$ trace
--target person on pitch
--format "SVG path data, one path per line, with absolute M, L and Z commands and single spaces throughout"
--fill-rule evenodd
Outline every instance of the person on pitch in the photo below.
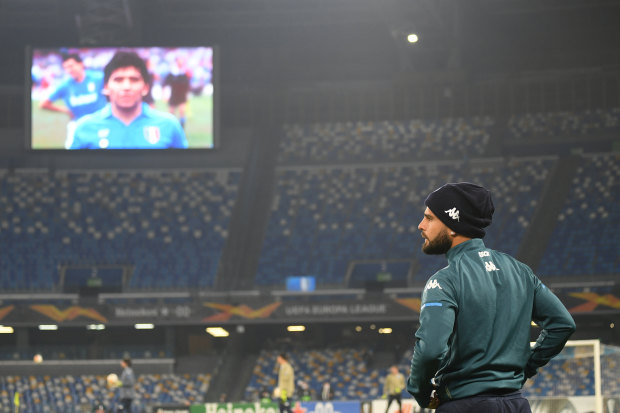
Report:
M 136 381 L 132 366 L 132 361 L 127 357 L 122 359 L 120 363 L 123 370 L 119 380 L 116 385 L 119 387 L 119 396 L 122 408 L 118 410 L 125 412 L 131 412 L 131 407 L 135 394 L 134 388 Z
M 386 413 L 388 412 L 389 408 L 393 401 L 396 401 L 399 407 L 399 412 L 402 412 L 402 406 L 401 393 L 405 386 L 405 379 L 403 375 L 399 372 L 397 366 L 392 366 L 389 373 L 386 377 L 384 383 L 383 396 L 388 398 L 388 401 L 386 409 Z
M 280 413 L 286 412 L 288 413 L 292 413 L 291 407 L 292 401 L 291 399 L 293 395 L 295 386 L 294 379 L 294 370 L 287 358 L 285 354 L 281 353 L 277 358 L 277 362 L 279 366 L 278 379 L 278 385 L 274 393 L 275 397 L 278 399 Z
M 576 328 L 574 320 L 559 299 L 537 278 L 529 267 L 509 255 L 487 248 L 482 240 L 487 226 L 491 224 L 494 207 L 490 192 L 483 187 L 470 183 L 448 183 L 433 192 L 426 198 L 423 218 L 418 227 L 424 240 L 422 250 L 427 254 L 446 254 L 448 266 L 437 272 L 428 280 L 422 294 L 420 325 L 415 335 L 416 339 L 407 386 L 408 391 L 422 407 L 437 408 L 437 413 L 496 413 L 531 413 L 531 407 L 520 391 L 527 379 L 535 375 L 538 369 L 559 353 Z M 531 320 L 541 327 L 541 332 L 534 346 L 530 348 L 530 330 Z

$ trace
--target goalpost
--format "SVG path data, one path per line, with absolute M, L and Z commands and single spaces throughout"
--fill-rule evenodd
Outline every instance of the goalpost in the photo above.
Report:
M 620 348 L 613 346 L 602 346 L 599 339 L 593 340 L 574 340 L 568 341 L 563 351 L 545 366 L 539 369 L 538 374 L 528 381 L 523 389 L 524 393 L 530 401 L 533 413 L 615 413 L 620 411 Z
M 593 350 L 592 350 L 594 373 L 594 383 L 595 413 L 603 413 L 603 406 L 601 364 L 601 347 L 600 340 L 595 339 L 593 340 L 570 340 L 566 343 L 566 347 L 592 346 Z

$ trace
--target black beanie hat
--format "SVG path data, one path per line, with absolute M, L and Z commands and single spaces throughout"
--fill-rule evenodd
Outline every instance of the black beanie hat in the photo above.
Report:
M 494 207 L 490 192 L 482 187 L 471 183 L 463 182 L 460 183 L 449 183 L 444 185 L 433 192 L 426 198 L 425 204 L 445 225 L 458 234 L 471 238 L 482 238 L 486 235 L 484 228 L 491 224 Z

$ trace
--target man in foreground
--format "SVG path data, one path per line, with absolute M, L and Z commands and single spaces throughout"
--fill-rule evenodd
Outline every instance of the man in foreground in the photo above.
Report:
M 415 335 L 416 339 L 407 389 L 422 407 L 437 408 L 437 412 L 482 413 L 502 412 L 531 413 L 529 403 L 521 394 L 520 389 L 526 380 L 536 374 L 536 370 L 560 352 L 576 327 L 573 319 L 557 297 L 542 284 L 529 267 L 506 254 L 486 248 L 482 240 L 487 226 L 491 223 L 494 208 L 490 193 L 484 188 L 469 182 L 443 185 L 426 198 L 424 216 L 418 227 L 424 240 L 422 248 L 426 254 L 446 254 L 448 266 L 434 274 L 427 283 L 423 292 L 419 328 Z M 530 348 L 530 324 L 533 319 L 542 329 L 534 348 Z

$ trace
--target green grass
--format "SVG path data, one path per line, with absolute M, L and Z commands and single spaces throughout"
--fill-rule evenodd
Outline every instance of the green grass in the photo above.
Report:
M 213 144 L 213 125 L 212 118 L 213 100 L 211 95 L 196 96 L 190 95 L 188 100 L 185 129 L 188 142 L 190 148 L 211 148 Z M 38 102 L 32 102 L 32 149 L 63 149 L 66 136 L 66 125 L 69 120 L 67 116 L 61 113 L 43 110 L 38 107 Z M 166 102 L 156 102 L 156 109 L 168 112 L 168 108 Z M 57 106 L 63 105 L 62 101 L 56 101 Z
M 69 120 L 68 116 L 61 113 L 48 111 L 40 109 L 37 102 L 32 102 L 32 126 L 31 130 L 32 136 L 32 149 L 64 149 L 64 144 L 66 137 L 66 125 Z M 63 102 L 59 101 L 55 103 L 59 106 L 64 106 Z

